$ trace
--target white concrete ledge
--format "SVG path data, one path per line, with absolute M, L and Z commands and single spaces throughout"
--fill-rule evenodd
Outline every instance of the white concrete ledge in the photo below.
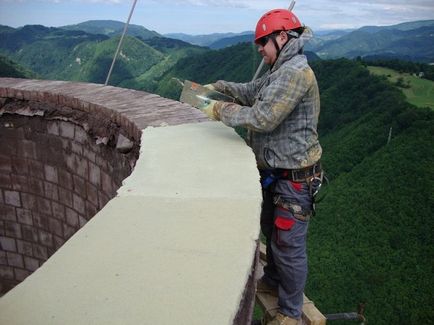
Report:
M 42 266 L 24 281 L 0 299 L 0 324 L 211 324 L 233 324 L 251 268 L 259 232 L 260 205 L 262 200 L 258 174 L 253 153 L 231 128 L 215 122 L 143 129 L 140 156 L 135 169 L 113 199 Z

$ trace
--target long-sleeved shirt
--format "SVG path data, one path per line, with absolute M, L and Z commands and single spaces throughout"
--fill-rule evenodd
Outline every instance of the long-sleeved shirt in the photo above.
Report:
M 322 150 L 318 140 L 317 126 L 320 110 L 320 97 L 317 83 L 314 73 L 308 64 L 306 56 L 301 53 L 305 42 L 312 38 L 312 31 L 306 27 L 301 36 L 290 40 L 283 48 L 272 68 L 259 79 L 248 83 L 235 83 L 219 80 L 214 85 L 216 89 L 236 98 L 238 103 L 223 103 L 219 110 L 220 120 L 225 124 L 232 127 L 241 126 L 248 129 L 248 142 L 256 156 L 258 167 L 262 169 L 272 169 L 276 168 L 291 169 L 298 169 L 313 165 L 320 159 Z

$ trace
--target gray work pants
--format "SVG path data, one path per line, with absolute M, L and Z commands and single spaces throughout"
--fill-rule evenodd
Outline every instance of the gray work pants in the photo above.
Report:
M 279 307 L 281 313 L 290 317 L 298 319 L 301 317 L 301 313 L 303 302 L 303 294 L 308 271 L 306 249 L 306 238 L 308 226 L 308 222 L 294 218 L 293 213 L 288 210 L 275 206 L 273 202 L 274 197 L 278 195 L 287 202 L 298 205 L 305 210 L 312 211 L 312 198 L 309 190 L 309 186 L 306 182 L 300 183 L 293 183 L 288 180 L 278 180 L 268 188 L 263 190 L 263 204 L 261 214 L 261 230 L 266 238 L 267 250 L 267 264 L 264 268 L 264 280 L 271 286 L 277 286 L 279 299 L 278 301 Z

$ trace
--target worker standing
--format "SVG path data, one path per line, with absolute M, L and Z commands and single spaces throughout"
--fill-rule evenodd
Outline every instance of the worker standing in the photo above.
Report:
M 278 296 L 279 311 L 274 319 L 266 324 L 273 325 L 293 325 L 300 319 L 303 302 L 303 293 L 307 276 L 306 237 L 309 219 L 314 212 L 314 196 L 322 179 L 322 170 L 319 162 L 322 150 L 318 140 L 317 127 L 320 110 L 320 99 L 316 78 L 303 53 L 303 46 L 313 36 L 311 29 L 302 25 L 299 20 L 292 12 L 285 9 L 274 9 L 264 14 L 257 23 L 255 35 L 255 42 L 269 69 L 261 78 L 247 83 L 234 83 L 220 80 L 215 83 L 206 86 L 236 98 L 236 103 L 231 103 L 211 100 L 208 106 L 201 109 L 212 119 L 219 120 L 231 127 L 240 126 L 248 129 L 247 141 L 255 154 L 260 172 L 263 192 L 263 202 L 261 214 L 261 229 L 266 239 L 267 249 L 267 264 L 264 268 L 264 276 L 257 282 L 258 291 L 264 291 Z

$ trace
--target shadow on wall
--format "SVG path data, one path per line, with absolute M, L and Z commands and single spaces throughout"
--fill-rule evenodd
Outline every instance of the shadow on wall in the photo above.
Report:
M 130 144 L 123 148 L 112 146 L 109 138 L 98 138 L 97 142 L 82 126 L 72 122 L 59 119 L 49 119 L 39 116 L 26 116 L 18 114 L 26 114 L 22 106 L 16 104 L 20 107 L 16 114 L 0 114 L 0 296 L 22 281 L 40 266 L 79 229 L 101 209 L 116 193 L 122 182 L 131 172 L 138 155 Z

